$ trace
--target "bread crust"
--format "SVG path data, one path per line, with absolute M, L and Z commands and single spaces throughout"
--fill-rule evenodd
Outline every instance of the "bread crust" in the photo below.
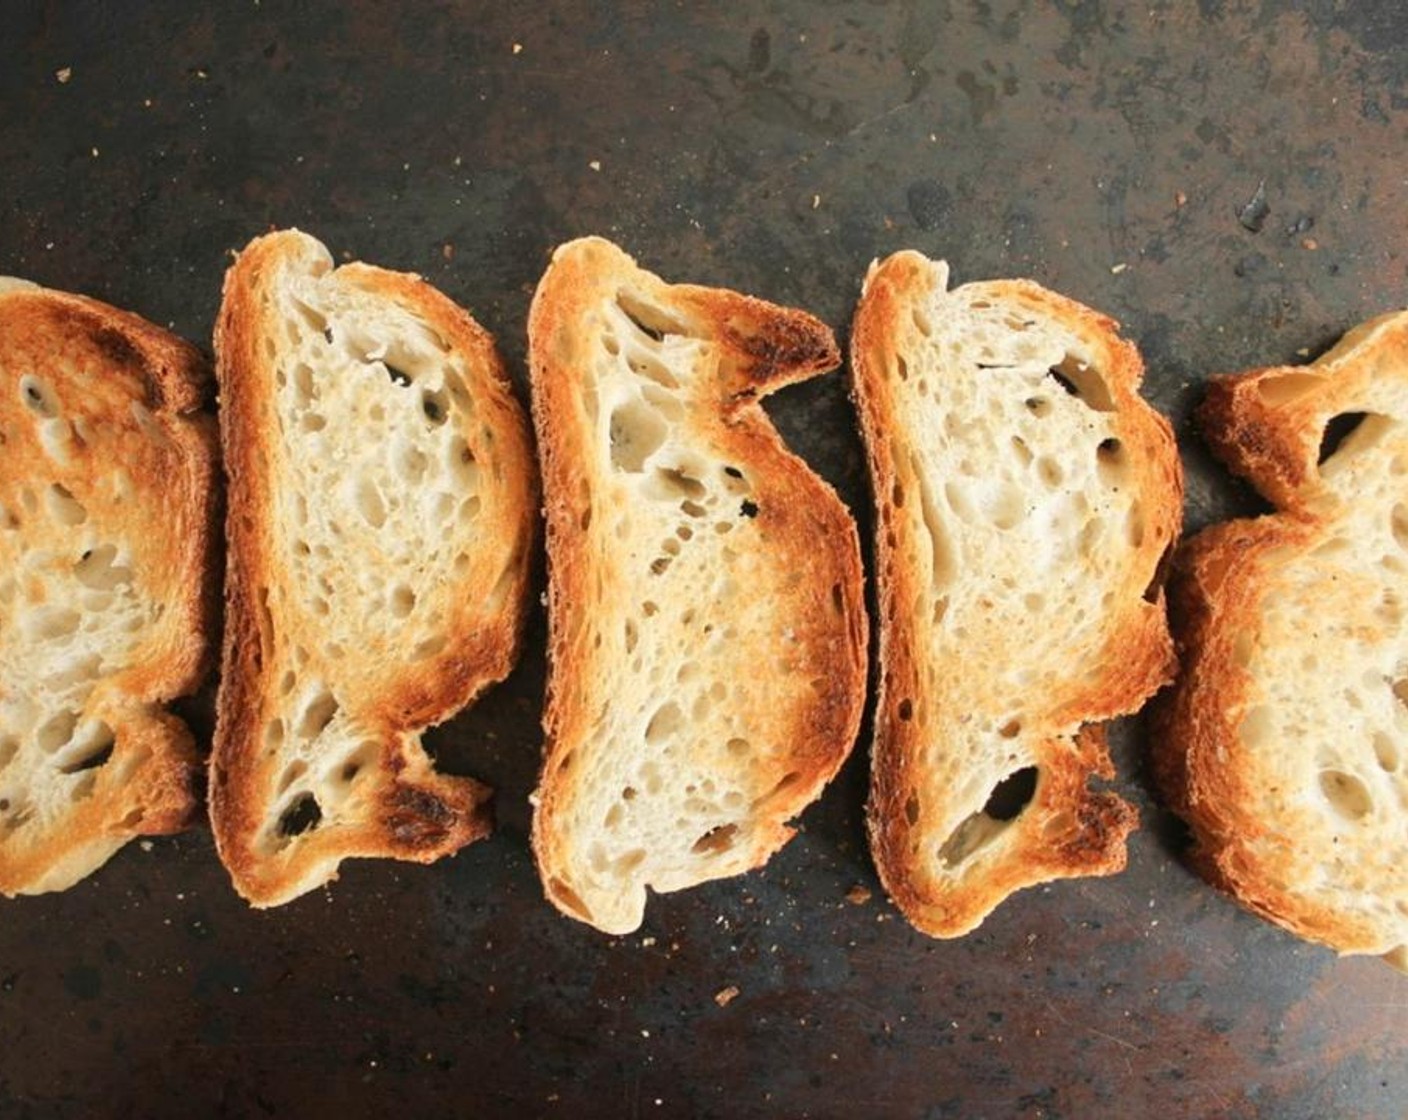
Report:
M 794 834 L 789 823 L 833 778 L 853 746 L 864 701 L 867 633 L 858 538 L 852 518 L 834 491 L 785 447 L 759 403 L 775 389 L 835 367 L 840 357 L 830 330 L 809 315 L 725 290 L 663 282 L 605 239 L 585 238 L 559 246 L 536 291 L 529 322 L 533 409 L 543 478 L 549 570 L 549 678 L 544 718 L 545 756 L 537 792 L 532 841 L 547 898 L 563 912 L 612 933 L 630 932 L 641 922 L 647 887 L 669 891 L 759 867 Z M 584 375 L 600 342 L 600 309 L 624 291 L 669 311 L 673 327 L 709 354 L 696 369 L 712 370 L 686 407 L 691 442 L 746 471 L 756 500 L 748 535 L 758 565 L 757 584 L 713 618 L 722 626 L 745 611 L 766 609 L 776 619 L 779 644 L 787 633 L 789 672 L 812 679 L 816 694 L 804 700 L 779 676 L 772 699 L 730 700 L 756 749 L 735 780 L 775 790 L 744 822 L 730 850 L 714 855 L 710 864 L 664 882 L 625 878 L 616 894 L 586 886 L 588 836 L 571 818 L 599 761 L 614 750 L 593 728 L 631 674 L 612 654 L 595 647 L 591 603 L 624 601 L 640 594 L 631 558 L 609 535 L 608 475 L 597 476 L 594 428 L 583 409 Z M 762 673 L 772 649 L 749 648 L 733 655 L 736 674 Z M 778 587 L 783 569 L 795 575 L 775 603 L 761 604 L 762 587 Z
M 1258 914 L 1299 935 L 1347 954 L 1379 954 L 1403 970 L 1408 927 L 1396 825 L 1381 823 L 1382 803 L 1361 821 L 1338 817 L 1315 782 L 1317 768 L 1346 772 L 1379 802 L 1386 801 L 1396 773 L 1370 744 L 1374 710 L 1363 708 L 1361 662 L 1367 658 L 1388 670 L 1381 699 L 1389 730 L 1403 705 L 1391 674 L 1408 672 L 1402 621 L 1389 609 L 1404 581 L 1390 553 L 1383 567 L 1362 564 L 1375 545 L 1347 520 L 1374 503 L 1386 477 L 1389 500 L 1403 488 L 1388 475 L 1408 454 L 1408 313 L 1375 318 L 1350 332 L 1333 350 L 1308 366 L 1263 368 L 1213 380 L 1197 416 L 1213 451 L 1277 506 L 1272 514 L 1214 525 L 1185 542 L 1175 560 L 1170 599 L 1183 668 L 1177 687 L 1160 703 L 1151 732 L 1155 778 L 1171 808 L 1188 823 L 1195 838 L 1190 860 L 1206 878 Z M 1287 706 L 1278 689 L 1317 694 L 1323 685 L 1334 695 L 1299 728 L 1267 739 L 1252 727 Z M 1385 425 L 1361 428 L 1350 458 L 1319 462 L 1323 434 L 1332 417 L 1361 411 Z
M 1175 664 L 1158 573 L 1161 558 L 1177 537 L 1181 516 L 1181 472 L 1170 425 L 1137 395 L 1143 368 L 1135 346 L 1119 337 L 1115 321 L 1025 280 L 970 284 L 957 293 L 1031 319 L 1056 321 L 1085 347 L 1110 397 L 1107 414 L 1127 464 L 1124 485 L 1140 496 L 1144 532 L 1108 582 L 1109 604 L 1093 633 L 1065 645 L 1062 659 L 1073 667 L 1045 695 L 1025 697 L 1019 725 L 1004 730 L 1040 775 L 1030 800 L 1012 821 L 968 817 L 993 836 L 970 863 L 949 874 L 920 815 L 952 821 L 951 796 L 921 757 L 931 745 L 939 758 L 963 726 L 1004 703 L 982 675 L 1027 661 L 1020 629 L 1008 634 L 981 609 L 973 616 L 979 637 L 957 638 L 927 619 L 930 578 L 913 509 L 924 487 L 943 486 L 944 479 L 924 480 L 907 447 L 934 436 L 914 428 L 898 404 L 899 364 L 920 347 L 918 320 L 927 302 L 943 297 L 947 269 L 907 250 L 872 266 L 854 319 L 851 348 L 853 386 L 876 504 L 876 575 L 879 616 L 879 669 L 868 827 L 876 867 L 890 896 L 915 926 L 930 936 L 950 937 L 969 932 L 1009 893 L 1051 879 L 1114 873 L 1125 866 L 1125 837 L 1138 824 L 1136 811 L 1114 793 L 1089 789 L 1091 776 L 1114 777 L 1101 722 L 1132 711 L 1173 676 Z M 1047 573 L 1032 569 L 1028 591 L 1042 592 Z M 959 373 L 941 368 L 927 373 L 930 383 Z M 968 776 L 947 774 L 943 779 L 963 786 Z M 1006 592 L 994 586 L 986 595 L 1001 599 Z
M 0 893 L 15 895 L 64 889 L 94 870 L 132 837 L 179 832 L 190 824 L 199 806 L 198 759 L 189 729 L 160 705 L 194 691 L 209 668 L 218 609 L 219 568 L 211 548 L 220 509 L 215 481 L 218 454 L 213 417 L 201 411 L 211 383 L 209 367 L 196 348 L 145 320 L 96 300 L 13 281 L 0 281 L 0 510 L 0 586 L 10 574 L 24 584 L 0 595 L 0 645 L 24 643 L 24 664 L 8 682 L 0 649 L 0 739 L 14 738 L 3 770 L 0 797 L 12 818 L 54 782 L 67 783 L 66 803 L 41 823 L 0 827 Z M 6 711 L 43 707 L 53 674 L 72 676 L 73 654 L 63 641 L 23 639 L 20 630 L 27 605 L 96 613 L 109 598 L 126 593 L 144 620 L 102 648 L 90 679 L 63 703 L 76 717 L 76 731 L 37 769 L 15 778 L 32 748 L 33 727 L 7 726 Z M 110 755 L 71 773 L 60 765 L 89 720 L 107 724 L 113 739 Z M 115 587 L 84 593 L 75 577 L 93 549 L 111 546 L 125 574 Z M 60 522 L 42 500 L 51 490 L 84 511 Z M 35 549 L 51 557 L 35 569 Z M 25 398 L 28 377 L 42 385 Z M 63 601 L 43 600 L 56 591 Z
M 260 237 L 245 248 L 227 274 L 215 338 L 228 492 L 226 628 L 211 775 L 211 811 L 217 847 L 239 893 L 257 907 L 279 905 L 335 877 L 341 859 L 383 857 L 429 863 L 490 832 L 489 788 L 472 779 L 438 774 L 419 743 L 422 730 L 446 719 L 511 670 L 520 648 L 536 519 L 536 479 L 526 422 L 492 338 L 468 313 L 416 276 L 353 262 L 335 270 L 337 282 L 408 311 L 429 327 L 445 351 L 466 355 L 475 422 L 464 421 L 462 435 L 488 483 L 481 513 L 468 544 L 470 562 L 455 583 L 458 599 L 446 607 L 441 627 L 450 637 L 433 657 L 412 659 L 396 626 L 365 634 L 365 648 L 343 660 L 323 649 L 320 623 L 298 604 L 294 575 L 280 562 L 281 530 L 275 511 L 282 460 L 273 400 L 274 360 L 260 348 L 276 316 L 272 295 L 287 274 L 319 276 L 332 272 L 326 249 L 306 235 L 290 229 Z M 263 750 L 264 731 L 278 711 L 278 674 L 288 668 L 296 646 L 309 656 L 299 670 L 326 680 L 373 756 L 358 774 L 357 805 L 332 827 L 315 827 L 272 854 L 260 846 L 284 760 Z M 355 589 L 334 587 L 337 609 L 354 609 Z M 265 605 L 273 600 L 286 604 L 281 613 Z

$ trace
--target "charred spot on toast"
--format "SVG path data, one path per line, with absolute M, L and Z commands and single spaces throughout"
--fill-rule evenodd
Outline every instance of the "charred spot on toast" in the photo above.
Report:
M 750 331 L 729 323 L 724 328 L 724 340 L 729 347 L 745 355 L 748 360 L 741 368 L 742 374 L 760 385 L 772 380 L 777 374 L 792 370 L 820 370 L 836 364 L 837 353 L 828 332 L 819 330 L 808 321 L 791 316 L 781 316 L 766 323 L 763 331 Z
M 434 849 L 446 841 L 459 821 L 459 815 L 453 807 L 425 789 L 413 786 L 397 785 L 385 803 L 388 811 L 383 820 L 383 826 L 396 845 L 409 850 Z

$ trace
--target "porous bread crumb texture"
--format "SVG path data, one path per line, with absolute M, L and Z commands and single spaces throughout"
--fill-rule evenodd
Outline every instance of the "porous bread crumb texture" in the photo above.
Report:
M 1221 435 L 1230 442 L 1245 437 L 1252 407 L 1264 423 L 1302 438 L 1302 482 L 1286 498 L 1291 511 L 1216 528 L 1188 546 L 1207 628 L 1193 641 L 1168 751 L 1186 751 L 1172 796 L 1190 823 L 1216 878 L 1254 908 L 1300 934 L 1347 952 L 1381 954 L 1401 970 L 1408 966 L 1408 827 L 1408 488 L 1408 316 L 1399 316 L 1310 367 L 1256 372 L 1250 390 L 1233 408 L 1234 420 Z
M 829 757 L 821 771 L 800 747 L 832 690 L 851 688 L 847 672 L 827 665 L 846 644 L 859 589 L 814 585 L 827 571 L 792 555 L 768 527 L 769 502 L 828 502 L 820 524 L 848 525 L 835 497 L 813 478 L 792 495 L 774 479 L 775 458 L 724 444 L 723 348 L 714 334 L 673 304 L 663 284 L 631 268 L 619 290 L 586 306 L 581 321 L 560 328 L 579 334 L 572 367 L 534 374 L 574 379 L 575 414 L 553 420 L 575 428 L 571 520 L 548 528 L 555 583 L 553 691 L 560 707 L 585 707 L 575 722 L 550 713 L 550 746 L 535 834 L 549 895 L 564 910 L 609 932 L 629 932 L 641 922 L 647 889 L 673 891 L 754 867 L 791 834 L 784 822 L 818 791 L 851 744 L 831 742 L 819 748 Z M 561 587 L 568 549 L 586 565 L 585 598 L 569 601 Z M 814 540 L 814 548 L 856 549 L 854 534 L 838 530 L 834 540 Z M 824 606 L 813 618 L 798 617 L 811 597 Z M 553 736 L 553 721 L 574 722 L 574 728 Z M 533 342 L 540 352 L 554 343 L 540 334 Z M 535 408 L 553 408 L 535 387 Z M 830 635 L 830 651 L 815 639 L 817 631 Z M 552 471 L 544 477 L 552 507 Z
M 257 724 L 242 723 L 230 712 L 229 751 L 245 764 L 227 767 L 218 748 L 219 780 L 236 782 L 240 806 L 253 812 L 243 823 L 221 822 L 239 888 L 258 905 L 278 903 L 326 881 L 346 855 L 391 854 L 433 859 L 428 851 L 391 852 L 403 839 L 388 814 L 388 784 L 419 775 L 442 785 L 434 796 L 405 795 L 412 816 L 424 815 L 451 850 L 474 836 L 449 839 L 451 808 L 443 791 L 454 785 L 475 800 L 477 783 L 435 777 L 419 742 L 425 696 L 440 696 L 432 720 L 443 719 L 510 665 L 531 534 L 530 459 L 506 387 L 494 387 L 503 400 L 475 399 L 499 373 L 471 366 L 489 356 L 457 346 L 405 294 L 378 290 L 379 279 L 331 268 L 324 251 L 301 240 L 266 265 L 272 272 L 255 283 L 250 366 L 238 374 L 258 381 L 246 391 L 258 429 L 255 500 L 268 524 L 259 539 L 264 577 L 252 589 L 260 651 Z M 505 648 L 490 667 L 478 648 L 497 637 Z
M 188 556 L 203 558 L 208 529 L 187 500 L 210 484 L 214 440 L 178 441 L 171 426 L 180 421 L 150 411 L 150 385 L 133 371 L 148 359 L 141 335 L 125 334 L 117 312 L 85 300 L 8 283 L 0 289 L 0 891 L 6 894 L 62 889 L 100 865 L 127 840 L 142 833 L 171 831 L 183 825 L 195 805 L 185 768 L 195 760 L 187 733 L 157 703 L 195 683 L 183 647 L 203 647 L 193 614 L 204 593 L 204 569 L 189 570 Z M 173 353 L 193 362 L 172 339 Z
M 1179 487 L 1171 437 L 1157 438 L 1160 422 L 1129 423 L 1132 407 L 1151 412 L 1122 381 L 1138 377 L 1137 358 L 1112 346 L 1091 326 L 1092 314 L 1028 285 L 972 284 L 947 292 L 947 267 L 904 253 L 879 282 L 882 302 L 858 314 L 857 392 L 877 473 L 883 669 L 871 813 L 878 865 L 896 899 L 921 929 L 943 937 L 968 932 L 1011 890 L 1050 878 L 1107 872 L 1123 865 L 1123 841 L 1134 814 L 1111 794 L 1087 794 L 1087 779 L 1111 773 L 1102 738 L 1082 726 L 1130 709 L 1162 683 L 1171 658 L 1155 576 L 1159 559 L 1176 535 Z

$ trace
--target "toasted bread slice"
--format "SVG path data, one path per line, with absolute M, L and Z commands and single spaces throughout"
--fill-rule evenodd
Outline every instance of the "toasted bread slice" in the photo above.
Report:
M 228 272 L 215 340 L 229 494 L 226 635 L 211 780 L 211 813 L 219 851 L 240 893 L 257 907 L 281 904 L 333 878 L 341 859 L 382 856 L 429 863 L 488 832 L 487 788 L 474 780 L 438 775 L 420 744 L 420 731 L 447 718 L 512 667 L 519 645 L 536 509 L 536 484 L 526 422 L 490 337 L 468 314 L 418 278 L 356 263 L 334 269 L 325 247 L 307 235 L 289 230 L 256 239 Z
M 839 356 L 830 330 L 808 315 L 723 290 L 663 283 L 606 240 L 587 238 L 559 247 L 536 292 L 529 323 L 533 409 L 544 478 L 549 566 L 550 674 L 545 720 L 546 756 L 537 796 L 532 840 L 548 898 L 563 912 L 610 933 L 628 933 L 642 922 L 647 887 L 668 892 L 758 867 L 793 834 L 787 823 L 817 796 L 851 750 L 863 704 L 866 639 L 858 540 L 852 519 L 834 492 L 784 447 L 758 402 L 773 389 L 835 367 Z
M 907 250 L 871 267 L 855 318 L 852 342 L 854 387 L 878 510 L 876 558 L 880 623 L 880 672 L 868 822 L 873 852 L 884 885 L 915 927 L 935 937 L 958 936 L 972 929 L 1011 892 L 1042 881 L 1120 871 L 1136 812 L 1113 792 L 1091 790 L 1090 778 L 1113 776 L 1101 722 L 1132 710 L 1173 675 L 1175 663 L 1158 576 L 1161 559 L 1177 537 L 1181 515 L 1181 473 L 1171 428 L 1138 394 L 1143 364 L 1111 320 L 1027 281 L 995 281 L 947 290 L 948 267 Z
M 209 369 L 195 348 L 136 316 L 92 300 L 0 277 L 0 892 L 8 896 L 65 889 L 103 864 L 120 847 L 134 837 L 184 829 L 198 808 L 198 760 L 189 730 L 160 705 L 196 689 L 205 670 L 219 601 L 211 545 L 218 518 L 214 419 L 198 411 L 209 386 Z
M 1215 525 L 1180 549 L 1171 592 L 1185 670 L 1153 737 L 1156 775 L 1171 805 L 1192 827 L 1195 863 L 1206 876 L 1261 916 L 1343 953 L 1383 955 L 1399 969 L 1408 969 L 1408 839 L 1408 626 L 1408 312 L 1363 324 L 1312 365 L 1260 369 L 1214 381 L 1199 412 L 1202 428 L 1214 449 L 1279 508 L 1271 515 Z M 1344 421 L 1359 421 L 1350 435 L 1332 446 Z

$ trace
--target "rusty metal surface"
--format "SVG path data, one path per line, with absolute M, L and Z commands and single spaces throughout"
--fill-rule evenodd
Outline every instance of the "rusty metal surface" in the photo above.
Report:
M 228 252 L 271 225 L 298 224 L 350 255 L 425 274 L 496 332 L 523 388 L 524 323 L 531 289 L 556 241 L 589 231 L 611 235 L 666 277 L 724 284 L 808 308 L 844 331 L 868 261 L 907 245 L 948 257 L 958 279 L 1026 274 L 1118 317 L 1146 354 L 1149 397 L 1177 421 L 1189 472 L 1189 526 L 1251 507 L 1248 494 L 1210 466 L 1185 418 L 1207 374 L 1312 354 L 1369 314 L 1408 303 L 1404 256 L 1408 20 L 1392 0 L 1162 3 L 772 3 L 745 10 L 643 5 L 229 4 L 7 3 L 0 18 L 0 269 L 128 306 L 207 346 Z M 1137 725 L 1116 735 L 1119 786 L 1143 811 L 1125 875 L 1021 893 L 965 940 L 940 944 L 913 933 L 883 899 L 863 844 L 864 744 L 790 845 L 764 871 L 653 901 L 640 934 L 611 940 L 559 916 L 542 901 L 526 845 L 543 675 L 543 618 L 535 617 L 521 667 L 474 710 L 430 736 L 443 764 L 497 787 L 495 836 L 432 868 L 352 863 L 330 889 L 268 914 L 249 911 L 230 890 L 205 831 L 131 847 L 70 892 L 0 905 L 0 1114 L 5 1117 L 378 1115 L 831 1117 L 1404 1116 L 1408 983 L 1376 961 L 1341 961 L 1240 911 L 1178 862 L 1179 833 L 1148 792 Z M 780 394 L 770 410 L 795 448 L 836 484 L 869 531 L 860 451 L 840 372 Z M 208 742 L 210 693 L 187 707 Z

